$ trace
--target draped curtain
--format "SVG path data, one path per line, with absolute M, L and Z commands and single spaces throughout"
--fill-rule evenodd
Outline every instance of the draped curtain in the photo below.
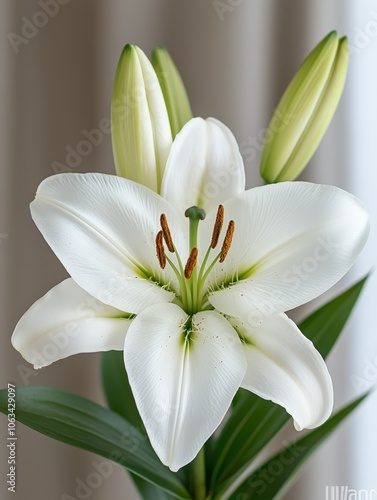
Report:
M 101 139 L 88 151 L 77 150 L 87 131 L 101 128 L 102 119 L 108 118 L 113 75 L 123 45 L 129 42 L 139 45 L 149 54 L 156 45 L 164 45 L 170 51 L 185 81 L 195 115 L 217 117 L 226 123 L 235 133 L 245 160 L 248 188 L 259 184 L 258 163 L 264 130 L 283 91 L 305 56 L 320 39 L 333 29 L 349 36 L 352 49 L 347 87 L 336 116 L 326 136 L 304 175 L 305 180 L 338 185 L 361 197 L 374 217 L 376 184 L 377 48 L 377 8 L 372 1 L 332 0 L 193 0 L 189 2 L 165 0 L 2 0 L 0 21 L 1 31 L 0 104 L 2 109 L 0 188 L 0 237 L 1 387 L 11 382 L 17 385 L 48 385 L 68 390 L 104 403 L 100 385 L 100 356 L 96 354 L 75 356 L 36 372 L 10 346 L 10 337 L 17 320 L 33 302 L 65 277 L 66 273 L 32 222 L 28 206 L 41 179 L 60 171 L 86 172 L 91 171 L 114 173 L 109 130 L 103 127 Z M 326 485 L 347 485 L 352 488 L 374 488 L 376 434 L 374 430 L 377 399 L 372 397 L 317 453 L 287 499 L 326 499 Z M 93 462 L 100 463 L 103 459 L 55 442 L 18 424 L 17 461 L 17 492 L 12 498 L 46 500 L 77 497 L 77 489 L 95 469 Z M 364 297 L 329 362 L 334 381 L 337 406 L 356 396 L 377 380 L 377 348 L 372 316 L 375 306 L 376 279 L 372 276 Z M 122 469 L 114 466 L 114 472 L 90 493 L 91 500 L 107 498 L 133 500 L 139 497 Z M 357 266 L 327 297 L 342 289 L 373 266 L 376 238 L 372 231 L 372 237 Z M 294 313 L 301 318 L 311 307 Z M 5 420 L 0 418 L 0 427 L 5 429 Z M 7 493 L 3 481 L 1 497 Z

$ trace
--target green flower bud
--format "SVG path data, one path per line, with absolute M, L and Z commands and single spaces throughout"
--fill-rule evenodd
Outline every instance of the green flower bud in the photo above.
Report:
M 126 45 L 121 55 L 116 71 L 113 89 L 111 110 L 113 153 L 117 174 L 149 187 L 156 192 L 160 191 L 161 181 L 172 142 L 171 132 L 168 114 L 159 81 L 152 65 L 142 50 L 138 47 L 131 45 Z
M 337 32 L 332 32 L 323 39 L 309 55 L 300 68 L 289 85 L 280 101 L 269 126 L 263 148 L 260 168 L 261 176 L 268 183 L 294 180 L 299 176 L 311 158 L 318 146 L 333 116 L 341 96 L 345 82 L 348 64 L 348 42 L 346 37 L 339 39 Z
M 158 47 L 153 51 L 152 58 L 152 62 L 158 77 L 165 100 L 169 116 L 172 134 L 174 139 L 176 134 L 180 131 L 184 124 L 192 118 L 192 112 L 186 90 L 181 77 L 172 59 L 166 49 Z

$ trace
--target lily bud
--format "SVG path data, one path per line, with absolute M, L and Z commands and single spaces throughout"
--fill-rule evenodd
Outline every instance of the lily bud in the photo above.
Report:
M 158 47 L 153 51 L 152 58 L 152 63 L 157 74 L 165 100 L 169 117 L 173 139 L 181 129 L 185 123 L 189 121 L 192 117 L 192 112 L 186 90 L 181 77 L 172 59 L 166 49 Z
M 269 126 L 262 153 L 260 169 L 261 175 L 267 183 L 295 180 L 299 176 L 311 158 L 318 146 L 333 116 L 341 96 L 344 87 L 348 64 L 348 42 L 346 37 L 339 39 L 337 32 L 332 32 L 323 39 L 309 55 L 300 68 L 289 85 L 280 101 Z
M 113 153 L 117 175 L 133 180 L 148 187 L 156 192 L 160 192 L 161 182 L 172 141 L 169 119 L 164 99 L 158 78 L 152 65 L 142 50 L 134 45 L 126 45 L 121 55 L 116 71 L 113 89 L 111 109 Z

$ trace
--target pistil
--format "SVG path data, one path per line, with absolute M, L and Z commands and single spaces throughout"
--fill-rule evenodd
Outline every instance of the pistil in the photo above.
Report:
M 189 218 L 189 256 L 184 267 L 181 259 L 174 244 L 167 218 L 165 214 L 161 214 L 160 219 L 161 230 L 156 234 L 156 254 L 161 269 L 165 269 L 167 262 L 176 276 L 181 290 L 181 296 L 176 300 L 181 300 L 184 308 L 188 314 L 193 314 L 204 307 L 208 309 L 209 303 L 205 299 L 206 290 L 205 285 L 207 278 L 217 262 L 223 263 L 230 249 L 235 229 L 235 224 L 232 219 L 228 224 L 227 229 L 221 249 L 209 265 L 207 263 L 212 250 L 214 250 L 218 244 L 224 221 L 224 207 L 219 205 L 213 229 L 211 241 L 199 270 L 197 266 L 199 252 L 197 243 L 199 222 L 205 219 L 206 215 L 205 211 L 199 207 L 193 206 L 186 210 L 185 216 Z M 165 252 L 164 242 L 170 252 L 175 254 L 177 265 L 175 265 Z

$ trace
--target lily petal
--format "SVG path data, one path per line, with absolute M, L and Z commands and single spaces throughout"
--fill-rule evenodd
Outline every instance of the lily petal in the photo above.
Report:
M 369 231 L 369 218 L 360 201 L 352 195 L 336 187 L 299 182 L 287 182 L 252 189 L 225 203 L 225 218 L 235 220 L 235 230 L 232 244 L 224 264 L 215 266 L 210 278 L 213 286 L 222 284 L 224 288 L 210 294 L 209 299 L 214 307 L 226 314 L 243 317 L 251 313 L 259 317 L 258 324 L 265 317 L 291 309 L 314 299 L 335 284 L 350 268 L 366 242 Z
M 145 187 L 123 178 L 102 174 L 60 174 L 45 179 L 39 187 L 35 199 L 31 205 L 32 216 L 36 224 L 51 247 L 69 273 L 80 286 L 97 299 L 121 310 L 135 314 L 155 303 L 168 302 L 174 299 L 175 276 L 169 268 L 165 268 L 163 282 L 155 251 L 155 237 L 160 228 L 159 224 L 160 214 L 165 213 L 174 236 L 174 241 L 178 249 L 186 248 L 184 229 L 184 221 L 170 204 L 160 196 Z M 165 289 L 165 284 L 171 286 L 171 290 Z
M 222 420 L 243 378 L 246 367 L 242 345 L 236 333 L 228 321 L 218 313 L 211 311 L 200 312 L 190 317 L 175 304 L 161 304 L 150 308 L 139 315 L 133 322 L 126 338 L 124 352 L 125 365 L 135 400 L 153 446 L 161 461 L 174 472 L 194 459 L 206 440 L 211 436 Z
M 29 362 L 37 369 L 47 366 L 56 361 L 78 353 L 114 350 L 123 350 L 126 333 L 131 323 L 131 319 L 126 319 L 123 312 L 102 303 L 88 294 L 71 279 L 67 279 L 53 288 L 45 295 L 33 304 L 22 317 L 17 324 L 12 337 L 12 344 L 22 355 Z
M 162 195 L 182 211 L 192 206 L 199 206 L 207 212 L 233 196 L 244 191 L 245 187 L 245 176 L 243 162 L 236 140 L 231 131 L 221 122 L 213 118 L 204 119 L 200 118 L 192 118 L 177 135 L 173 143 L 167 162 L 161 190 Z
M 284 407 L 294 419 L 296 429 L 313 428 L 320 425 L 329 418 L 333 407 L 333 391 L 331 379 L 325 363 L 321 356 L 310 341 L 303 335 L 294 323 L 284 313 L 266 319 L 261 327 L 251 328 L 246 324 L 231 320 L 245 340 L 245 352 L 248 368 L 241 386 L 263 398 L 274 402 Z

